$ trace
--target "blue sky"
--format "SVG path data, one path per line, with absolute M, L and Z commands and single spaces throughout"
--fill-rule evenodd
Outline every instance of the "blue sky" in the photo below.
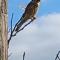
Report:
M 26 52 L 26 55 L 25 60 L 54 60 L 58 51 L 60 50 L 60 0 L 41 0 L 41 5 L 39 7 L 38 13 L 36 15 L 37 17 L 35 18 L 37 18 L 34 22 L 29 25 L 22 31 L 17 34 L 16 37 L 13 37 L 10 43 L 9 50 L 9 54 L 12 53 L 12 54 L 9 58 L 9 60 L 22 60 L 22 56 L 24 51 Z M 14 15 L 13 22 L 13 27 L 14 25 L 20 18 L 24 11 L 22 8 L 22 7 L 26 7 L 27 3 L 28 4 L 30 0 L 8 0 L 8 20 L 9 18 L 8 24 L 10 28 L 10 21 L 12 13 L 13 11 Z

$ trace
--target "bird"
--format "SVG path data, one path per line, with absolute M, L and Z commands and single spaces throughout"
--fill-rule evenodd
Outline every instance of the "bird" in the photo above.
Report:
M 27 22 L 30 18 L 32 22 L 35 18 L 36 19 L 35 15 L 37 11 L 40 1 L 41 0 L 31 0 L 30 2 L 25 9 L 25 10 L 22 16 L 18 22 L 16 26 L 15 31 L 18 32 L 19 30 L 25 22 Z

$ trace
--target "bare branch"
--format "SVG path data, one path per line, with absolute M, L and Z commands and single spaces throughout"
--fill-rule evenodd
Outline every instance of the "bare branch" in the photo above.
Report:
M 11 32 L 10 37 L 8 41 L 8 45 L 9 43 L 10 38 L 11 40 L 12 32 L 12 22 L 13 18 L 13 14 L 12 12 L 11 23 Z
M 59 50 L 58 53 L 56 56 L 55 60 L 57 60 L 57 58 L 60 60 L 59 56 L 60 52 Z

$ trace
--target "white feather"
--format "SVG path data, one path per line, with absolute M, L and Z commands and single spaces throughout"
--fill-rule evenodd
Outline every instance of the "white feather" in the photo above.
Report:
M 38 4 L 39 7 L 40 3 L 40 1 Z

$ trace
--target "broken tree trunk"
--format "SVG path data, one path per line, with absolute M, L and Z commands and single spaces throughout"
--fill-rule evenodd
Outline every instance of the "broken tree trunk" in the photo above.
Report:
M 8 36 L 7 31 L 7 0 L 0 0 L 0 60 L 8 60 L 8 51 L 7 38 L 7 34 Z

